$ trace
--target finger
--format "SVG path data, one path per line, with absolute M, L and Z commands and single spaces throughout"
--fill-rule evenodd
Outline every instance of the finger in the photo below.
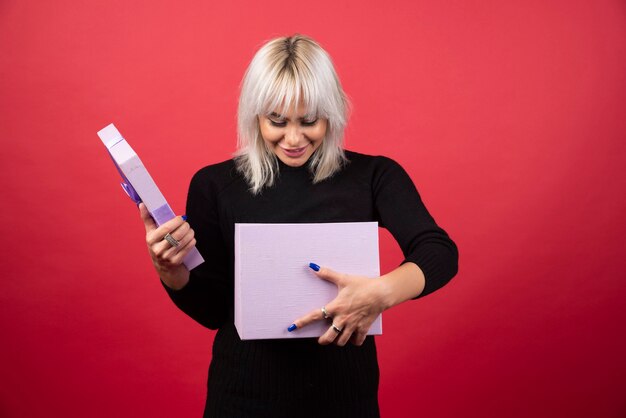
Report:
M 337 339 L 340 334 L 334 327 L 339 328 L 337 329 L 342 330 L 342 326 L 338 321 L 333 323 L 323 335 L 318 338 L 318 343 L 322 345 L 327 345 L 333 343 Z
M 345 282 L 346 274 L 336 272 L 326 267 L 320 267 L 313 263 L 310 263 L 310 268 L 314 270 L 316 275 L 321 278 L 337 285 L 337 286 L 341 286 Z
M 187 237 L 187 241 L 189 241 L 191 237 L 188 236 L 189 232 L 191 229 L 190 225 L 186 222 L 183 222 L 179 227 L 174 230 L 170 232 L 170 234 L 173 238 L 182 243 Z
M 191 240 L 194 239 L 194 232 L 187 224 L 186 228 L 184 223 L 182 226 L 170 235 L 180 243 L 176 246 L 172 246 L 168 241 L 164 240 L 163 239 L 163 243 L 166 247 L 162 254 L 162 258 L 167 259 L 171 259 L 177 254 L 184 249 Z M 181 229 L 185 229 L 183 237 L 181 237 L 179 233 Z
M 353 345 L 357 346 L 361 346 L 364 342 L 367 336 L 367 333 L 363 332 L 356 332 L 354 333 L 353 333 L 351 338 L 350 340 Z
M 182 217 L 178 216 L 164 223 L 157 228 L 147 233 L 147 239 L 148 245 L 151 245 L 162 240 L 167 233 L 173 233 L 178 228 L 185 223 Z
M 189 252 L 195 247 L 196 243 L 195 237 L 194 239 L 193 237 L 189 242 L 187 242 L 183 248 L 175 255 L 171 258 L 171 263 L 177 265 L 182 263 Z
M 338 334 L 338 337 L 334 340 L 334 344 L 338 346 L 345 346 L 349 340 L 350 340 L 352 335 L 353 335 L 354 329 L 347 326 L 345 326 L 342 330 L 342 332 Z
M 194 232 L 190 227 L 188 223 L 184 223 L 178 228 L 170 234 L 172 238 L 179 242 L 180 245 L 174 246 L 164 239 L 156 243 L 152 244 L 151 248 L 157 258 L 164 260 L 171 258 L 175 255 L 190 241 L 194 238 Z
M 174 237 L 178 240 L 180 244 L 177 248 L 177 252 L 181 251 L 195 236 L 195 231 L 190 227 L 188 223 L 185 223 L 179 228 L 175 232 Z M 183 229 L 184 234 L 178 239 L 177 234 Z
M 147 233 L 151 232 L 157 228 L 157 226 L 154 220 L 147 209 L 147 208 L 143 202 L 141 203 L 140 203 L 138 207 L 139 207 L 140 215 L 144 223 L 145 228 Z
M 304 316 L 299 318 L 293 322 L 292 326 L 296 325 L 293 330 L 302 328 L 307 325 L 319 320 L 324 319 L 322 314 L 321 308 L 309 312 L 309 313 Z

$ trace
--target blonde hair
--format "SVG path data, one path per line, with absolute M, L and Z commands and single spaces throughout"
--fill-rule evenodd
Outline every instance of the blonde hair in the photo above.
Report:
M 315 184 L 325 180 L 340 170 L 346 161 L 343 149 L 343 141 L 349 105 L 329 55 L 317 42 L 303 35 L 277 38 L 265 43 L 254 56 L 243 78 L 238 109 L 238 148 L 235 154 L 236 167 L 244 176 L 253 194 L 258 194 L 262 189 L 273 185 L 278 174 L 278 163 L 276 155 L 267 146 L 260 133 L 258 116 L 267 115 L 279 109 L 288 109 L 295 105 L 303 104 L 309 114 L 329 120 L 326 135 L 320 147 L 311 157 L 309 166 Z

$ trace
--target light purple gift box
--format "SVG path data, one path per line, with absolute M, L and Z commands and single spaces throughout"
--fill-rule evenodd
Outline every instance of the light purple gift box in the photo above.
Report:
M 235 324 L 241 340 L 318 337 L 327 331 L 332 323 L 327 320 L 321 320 L 290 333 L 286 330 L 296 319 L 327 304 L 337 296 L 337 286 L 318 277 L 308 266 L 312 262 L 339 272 L 370 277 L 374 280 L 380 275 L 378 240 L 378 224 L 374 222 L 354 223 L 282 224 L 235 224 Z M 369 334 L 382 335 L 382 315 L 371 326 Z
M 175 217 L 174 213 L 138 156 L 112 123 L 99 131 L 98 135 L 106 147 L 117 169 L 123 180 L 122 187 L 128 196 L 137 204 L 143 202 L 158 226 Z M 188 254 L 183 261 L 187 269 L 191 270 L 205 261 L 195 247 Z

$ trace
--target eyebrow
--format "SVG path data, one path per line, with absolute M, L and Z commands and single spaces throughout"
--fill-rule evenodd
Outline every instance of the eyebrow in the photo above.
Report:
M 270 116 L 279 119 L 289 120 L 289 119 L 284 117 L 284 116 L 279 114 L 275 112 L 272 112 L 268 115 Z M 306 120 L 311 118 L 315 116 L 312 115 L 306 114 L 305 115 L 297 119 L 300 120 Z

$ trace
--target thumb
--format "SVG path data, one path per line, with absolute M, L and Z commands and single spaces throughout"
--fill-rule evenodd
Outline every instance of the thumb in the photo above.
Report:
M 144 223 L 145 228 L 147 233 L 152 231 L 156 229 L 158 227 L 143 202 L 141 203 L 140 203 L 138 207 L 139 207 L 140 215 Z
M 330 269 L 325 267 L 321 267 L 314 263 L 310 263 L 309 266 L 311 269 L 315 271 L 317 276 L 325 280 L 335 284 L 339 286 L 343 284 L 344 278 L 345 275 L 334 271 Z

